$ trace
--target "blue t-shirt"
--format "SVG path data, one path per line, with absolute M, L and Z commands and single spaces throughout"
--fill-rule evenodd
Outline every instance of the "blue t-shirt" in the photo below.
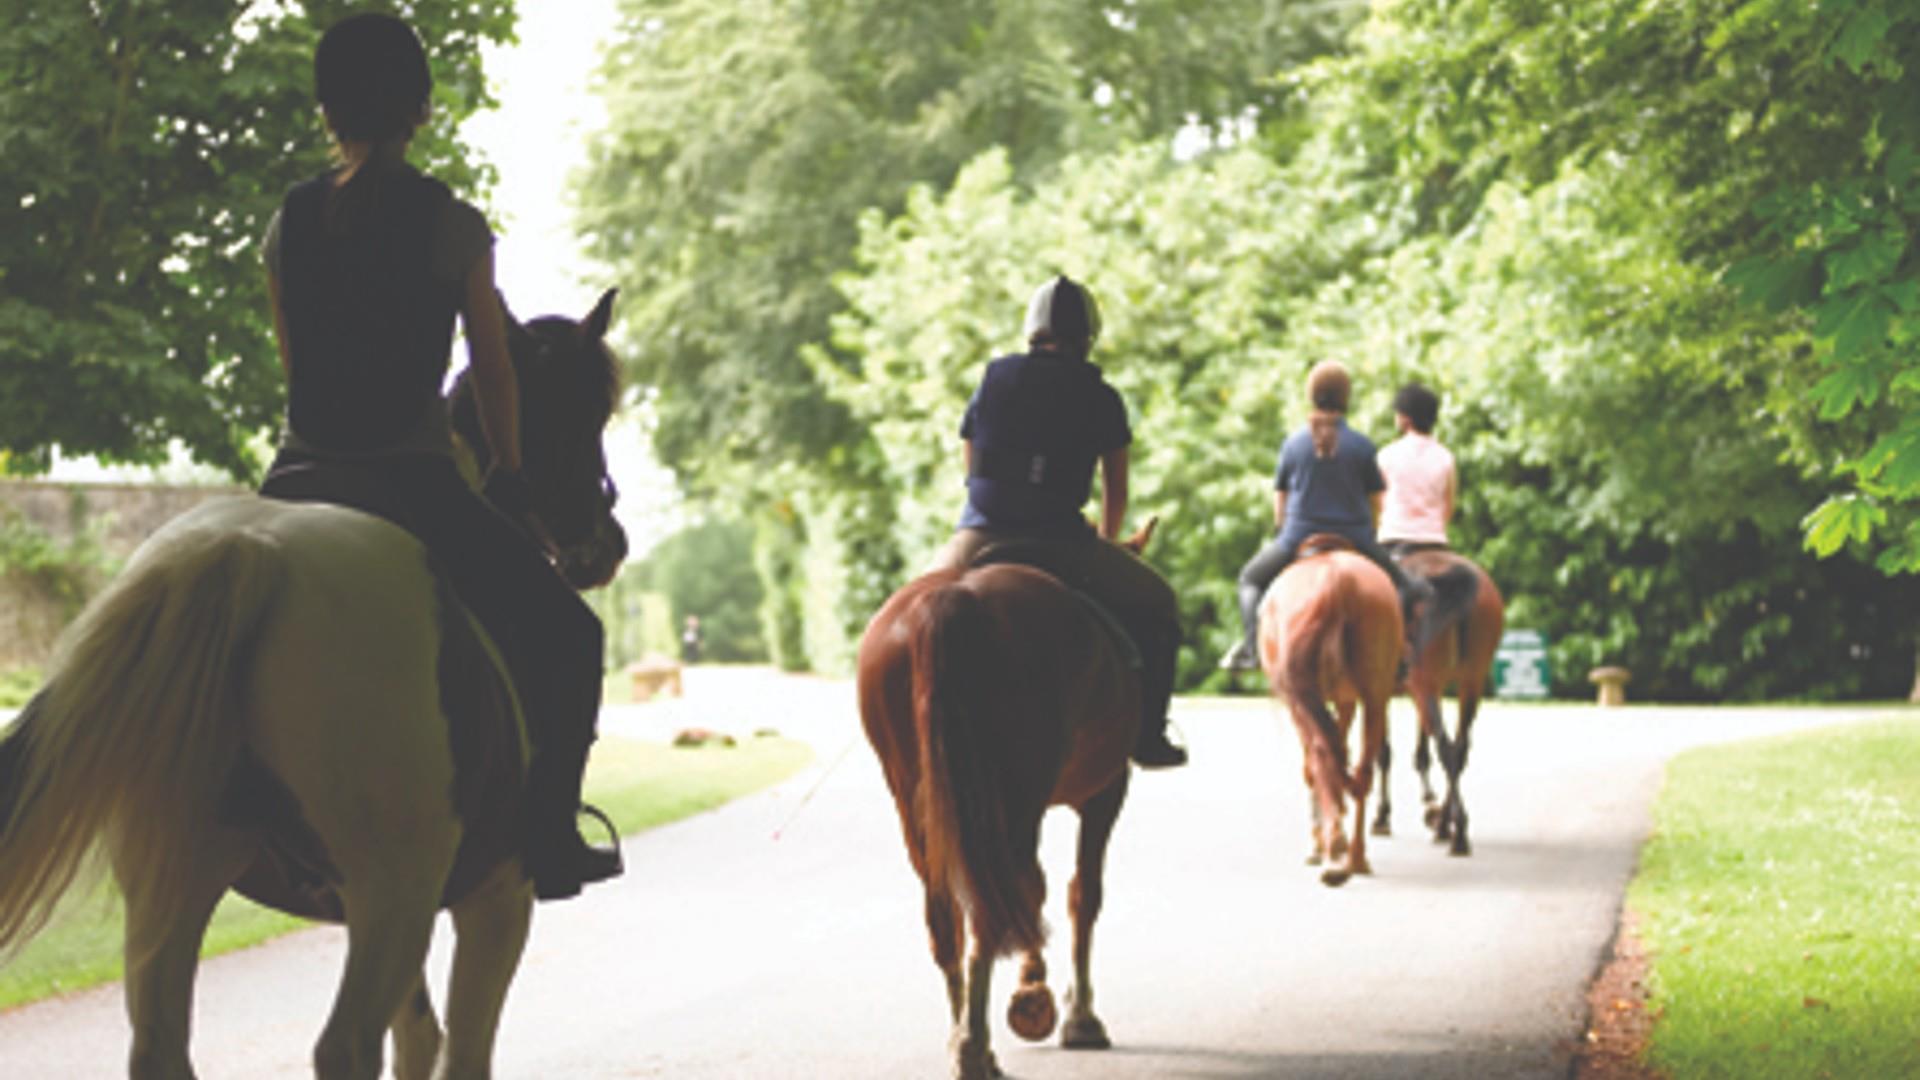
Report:
M 1082 358 L 1050 352 L 1003 356 L 989 364 L 963 418 L 960 435 L 972 443 L 973 468 L 967 482 L 969 495 L 958 527 L 1046 534 L 1069 534 L 1087 531 L 1082 509 L 1090 493 L 1094 467 L 1103 455 L 1131 444 L 1131 434 L 1124 403 L 1096 366 Z
M 1334 454 L 1325 460 L 1315 455 L 1310 429 L 1302 428 L 1286 440 L 1280 451 L 1274 488 L 1287 492 L 1285 526 L 1291 530 L 1346 532 L 1357 527 L 1371 530 L 1373 518 L 1369 497 L 1385 488 L 1374 445 L 1367 437 L 1347 427 L 1340 419 Z

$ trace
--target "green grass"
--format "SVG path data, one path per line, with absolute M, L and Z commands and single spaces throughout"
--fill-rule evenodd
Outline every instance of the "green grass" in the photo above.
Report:
M 1675 759 L 1656 809 L 1656 827 L 1628 896 L 1651 954 L 1650 1006 L 1656 1017 L 1648 1063 L 1673 1079 L 1920 1077 L 1920 722 L 1906 718 L 1691 752 Z
M 699 813 L 782 780 L 800 770 L 811 760 L 811 749 L 803 743 L 780 738 L 748 740 L 736 748 L 681 749 L 633 740 L 606 738 L 596 744 L 587 779 L 585 797 L 609 814 L 625 835 Z M 47 928 L 0 969 L 0 1010 L 120 978 L 121 974 L 121 913 L 118 895 L 107 881 L 96 880 L 64 902 Z M 216 913 L 202 951 L 206 957 L 247 947 L 309 924 L 229 894 Z

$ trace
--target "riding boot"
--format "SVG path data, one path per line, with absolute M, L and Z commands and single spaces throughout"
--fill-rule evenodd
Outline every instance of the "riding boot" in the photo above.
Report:
M 1233 671 L 1259 669 L 1259 664 L 1257 643 L 1259 608 L 1265 592 L 1265 588 L 1245 582 L 1238 584 L 1237 592 L 1242 622 L 1243 636 L 1218 664 L 1222 669 Z
M 615 832 L 612 850 L 589 845 L 578 832 L 577 816 L 583 809 L 601 819 L 613 833 L 612 826 L 597 809 L 584 805 L 579 798 L 589 745 L 583 743 L 574 748 L 549 747 L 536 749 L 529 769 L 526 792 L 526 830 L 523 857 L 524 867 L 533 881 L 536 895 L 541 900 L 564 899 L 578 894 L 583 886 L 618 876 L 624 869 Z
M 1141 671 L 1142 703 L 1141 724 L 1132 754 L 1133 760 L 1145 768 L 1177 767 L 1188 763 L 1187 750 L 1169 741 L 1166 731 L 1175 674 L 1178 646 L 1177 633 L 1160 628 L 1156 630 L 1133 629 L 1136 642 L 1141 651 L 1143 666 Z

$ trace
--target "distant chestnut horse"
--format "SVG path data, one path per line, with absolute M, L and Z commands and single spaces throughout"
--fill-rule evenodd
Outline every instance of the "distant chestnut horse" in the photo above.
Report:
M 1450 854 L 1463 857 L 1472 851 L 1467 832 L 1468 819 L 1460 793 L 1460 777 L 1466 767 L 1471 729 L 1504 627 L 1504 601 L 1498 589 L 1482 568 L 1464 557 L 1442 548 L 1416 549 L 1401 560 L 1401 567 L 1410 575 L 1427 579 L 1434 587 L 1433 610 L 1427 617 L 1426 643 L 1414 661 L 1403 688 L 1417 705 L 1420 723 L 1414 764 L 1420 777 L 1426 824 L 1433 830 L 1435 842 L 1450 842 Z M 1389 835 L 1391 806 L 1388 785 L 1392 751 L 1384 744 L 1378 761 L 1382 796 L 1374 827 L 1375 835 Z M 1448 788 L 1444 802 L 1437 799 L 1429 779 L 1429 739 L 1437 745 Z M 1451 687 L 1457 698 L 1457 725 L 1449 736 L 1438 699 Z
M 923 882 L 933 958 L 945 975 L 952 1018 L 952 1076 L 972 1080 L 1001 1075 L 989 1047 L 988 1000 L 991 967 L 1000 956 L 1023 952 L 1021 983 L 1009 1007 L 1009 1025 L 1025 1039 L 1046 1039 L 1056 1024 L 1055 1005 L 1047 984 L 1041 909 L 1046 886 L 1037 851 L 1042 816 L 1051 805 L 1071 805 L 1081 817 L 1076 874 L 1069 889 L 1074 968 L 1061 1044 L 1071 1048 L 1106 1048 L 1109 1039 L 1092 1009 L 1089 964 L 1092 927 L 1102 905 L 1104 857 L 1129 781 L 1128 759 L 1140 723 L 1141 689 L 1129 655 L 1105 620 L 1054 577 L 1023 564 L 977 564 L 964 571 L 935 571 L 907 584 L 883 605 L 863 635 L 858 657 L 858 691 L 863 723 L 897 804 L 911 862 Z M 971 930 L 971 954 L 962 968 L 962 933 Z M 1129 546 L 1144 545 L 1149 526 Z
M 1299 556 L 1271 585 L 1260 608 L 1259 653 L 1273 691 L 1287 706 L 1302 741 L 1306 779 L 1312 798 L 1313 846 L 1309 864 L 1322 866 L 1321 880 L 1330 887 L 1344 884 L 1352 875 L 1371 873 L 1365 850 L 1365 805 L 1372 782 L 1374 760 L 1385 738 L 1387 710 L 1403 648 L 1403 621 L 1397 593 L 1389 576 L 1338 535 L 1314 535 L 1301 544 Z M 1350 769 L 1346 743 L 1357 705 L 1363 716 L 1360 760 Z M 1354 829 L 1350 840 L 1342 825 L 1346 797 L 1351 795 L 1355 808 Z

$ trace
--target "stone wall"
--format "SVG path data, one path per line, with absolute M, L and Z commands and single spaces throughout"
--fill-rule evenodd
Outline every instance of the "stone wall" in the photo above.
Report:
M 0 519 L 17 517 L 59 541 L 71 544 L 76 536 L 94 535 L 109 564 L 118 564 L 167 520 L 209 499 L 239 493 L 239 487 L 56 483 L 40 481 L 0 481 Z M 56 637 L 72 613 L 73 598 L 60 596 L 32 577 L 0 567 L 0 670 L 44 664 Z

